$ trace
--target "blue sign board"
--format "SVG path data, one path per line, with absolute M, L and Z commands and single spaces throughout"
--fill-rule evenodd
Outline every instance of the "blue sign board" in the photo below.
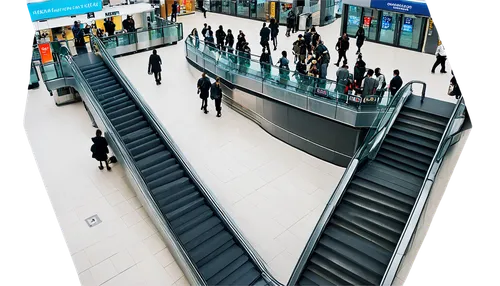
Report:
M 403 26 L 402 24 L 402 29 L 405 33 L 406 32 L 412 33 L 413 27 L 413 18 L 408 17 L 404 17 Z
M 392 16 L 383 16 L 382 18 L 382 22 L 381 29 L 387 30 L 391 29 L 392 24 L 392 20 L 393 20 Z
M 30 15 L 33 22 L 36 21 L 75 15 L 84 14 L 91 12 L 94 12 L 102 10 L 102 0 L 45 0 L 47 1 L 29 3 L 27 4 Z
M 370 8 L 372 8 L 390 11 L 401 13 L 416 15 L 421 15 L 430 17 L 430 13 L 426 3 L 422 0 L 371 0 Z

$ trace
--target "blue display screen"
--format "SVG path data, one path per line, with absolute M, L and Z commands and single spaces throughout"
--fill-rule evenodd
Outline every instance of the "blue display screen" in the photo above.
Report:
M 46 0 L 48 1 L 29 3 L 27 4 L 30 14 L 32 22 L 47 19 L 56 18 L 75 15 L 84 14 L 91 12 L 94 12 L 102 10 L 102 0 Z
M 353 26 L 359 26 L 360 24 L 360 17 L 351 15 L 349 15 L 348 20 L 348 25 Z
M 392 24 L 392 20 L 393 20 L 392 16 L 383 16 L 382 19 L 382 24 L 381 28 L 385 30 L 387 30 L 391 28 Z
M 413 29 L 413 21 L 414 19 L 409 17 L 405 17 L 403 22 L 402 31 L 405 32 L 412 33 Z

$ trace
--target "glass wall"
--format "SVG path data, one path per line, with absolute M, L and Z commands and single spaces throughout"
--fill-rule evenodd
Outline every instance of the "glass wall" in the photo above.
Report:
M 208 11 L 247 18 L 263 20 L 267 20 L 268 10 L 268 2 L 265 0 L 204 0 L 204 7 L 209 7 Z
M 248 0 L 237 0 L 237 16 L 245 17 L 249 17 L 250 5 L 250 1 Z
M 427 18 L 422 16 L 398 13 L 350 5 L 344 5 L 344 11 L 342 15 L 343 27 L 343 32 L 346 32 L 350 37 L 354 37 L 360 25 L 365 29 L 365 33 L 367 40 L 419 51 L 421 50 L 425 35 L 424 31 L 427 24 Z

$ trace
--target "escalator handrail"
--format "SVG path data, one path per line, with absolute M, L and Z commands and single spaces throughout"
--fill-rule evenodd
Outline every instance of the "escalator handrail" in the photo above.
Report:
M 163 125 L 159 124 L 160 120 L 156 116 L 149 106 L 139 94 L 139 93 L 127 78 L 123 74 L 116 61 L 106 50 L 102 42 L 96 37 L 92 37 L 92 42 L 95 42 L 99 46 L 99 50 L 102 56 L 104 61 L 108 63 L 111 67 L 117 71 L 117 75 L 121 81 L 125 86 L 132 96 L 140 109 L 147 114 L 155 128 L 161 135 L 169 145 L 172 151 L 185 168 L 187 173 L 193 180 L 195 184 L 205 196 L 207 198 L 207 202 L 212 206 L 214 210 L 227 226 L 246 251 L 250 257 L 264 275 L 263 276 L 268 278 L 270 282 L 278 286 L 283 285 L 271 275 L 264 261 L 247 240 L 239 229 L 236 224 L 223 208 L 219 204 L 211 192 L 201 183 L 202 181 L 189 162 L 181 152 L 179 148 Z
M 307 242 L 287 284 L 293 286 L 297 285 L 301 275 L 322 234 L 333 214 L 338 204 L 341 200 L 348 186 L 357 170 L 360 165 L 367 157 L 363 155 L 370 144 L 374 143 L 372 149 L 380 145 L 383 140 L 379 140 L 378 142 L 374 142 L 377 138 L 384 137 L 387 133 L 405 102 L 410 97 L 403 94 L 407 92 L 407 89 L 411 89 L 411 85 L 415 83 L 426 84 L 420 81 L 410 81 L 401 88 L 391 101 L 386 109 L 383 113 L 387 113 L 393 104 L 393 100 L 399 99 L 395 109 L 390 118 L 384 124 L 381 119 L 375 127 L 377 131 L 370 138 L 366 138 L 363 144 L 356 152 L 345 171 L 341 179 L 337 185 L 325 208 Z M 425 86 L 424 91 L 425 94 Z
M 150 193 L 149 192 L 142 175 L 137 168 L 136 164 L 132 162 L 130 153 L 113 125 L 107 117 L 104 111 L 98 102 L 97 97 L 92 90 L 81 71 L 70 55 L 62 55 L 67 60 L 76 80 L 77 85 L 81 86 L 83 93 L 88 93 L 87 102 L 98 115 L 107 131 L 108 137 L 111 140 L 116 143 L 118 153 L 123 154 L 123 161 L 142 194 L 146 199 L 145 201 L 148 205 L 155 213 L 155 217 L 151 217 L 152 220 L 160 221 L 160 226 L 168 226 L 168 225 L 154 201 Z M 171 253 L 176 256 L 182 259 L 175 259 L 178 264 L 182 263 L 189 269 L 195 270 L 190 273 L 185 273 L 187 279 L 192 283 L 196 283 L 196 285 L 206 285 L 205 281 L 198 272 L 172 231 L 167 227 L 162 227 L 160 230 L 176 246 L 177 253 Z
M 419 192 L 414 205 L 398 242 L 392 256 L 381 282 L 381 285 L 391 285 L 396 275 L 404 255 L 405 255 L 409 244 L 416 232 L 415 231 L 421 217 L 424 208 L 427 203 L 427 199 L 435 180 L 435 176 L 442 162 L 437 156 L 443 151 L 446 152 L 449 145 L 446 144 L 455 134 L 451 132 L 455 121 L 459 112 L 460 107 L 463 103 L 463 96 L 457 102 L 450 118 L 428 169 L 421 188 Z

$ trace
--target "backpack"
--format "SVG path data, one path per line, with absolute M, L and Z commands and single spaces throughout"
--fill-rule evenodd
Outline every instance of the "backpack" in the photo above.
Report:
M 299 54 L 300 52 L 300 50 L 299 41 L 295 41 L 297 42 L 294 42 L 293 46 L 293 50 L 294 54 Z

